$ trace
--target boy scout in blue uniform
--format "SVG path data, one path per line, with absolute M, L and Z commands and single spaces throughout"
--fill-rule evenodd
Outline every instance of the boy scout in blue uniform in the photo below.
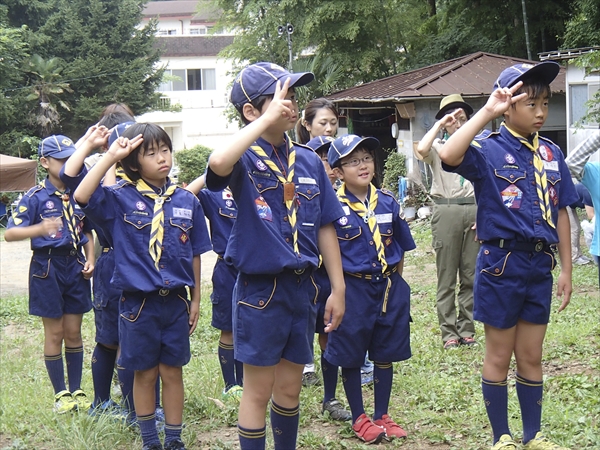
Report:
M 333 364 L 341 366 L 345 391 L 352 414 L 353 430 L 358 438 L 368 443 L 378 443 L 384 438 L 406 437 L 406 432 L 389 417 L 388 410 L 393 374 L 393 362 L 410 359 L 410 288 L 402 276 L 404 252 L 416 248 L 407 223 L 400 216 L 400 206 L 390 192 L 376 189 L 372 183 L 375 172 L 375 164 L 372 152 L 380 145 L 376 138 L 361 138 L 355 135 L 344 135 L 330 144 L 328 160 L 336 175 L 343 183 L 336 193 L 346 214 L 334 223 L 340 247 L 345 281 L 347 288 L 345 319 L 337 331 L 329 336 L 325 358 Z M 375 409 L 372 421 L 365 413 L 362 397 L 360 368 L 367 350 L 374 363 L 375 397 Z
M 103 158 L 89 171 L 75 192 L 75 198 L 113 240 L 115 256 L 115 269 L 111 282 L 123 292 L 120 304 L 119 339 L 121 350 L 119 365 L 134 370 L 134 404 L 145 450 L 162 450 L 155 423 L 155 386 L 159 371 L 163 386 L 163 397 L 165 416 L 165 450 L 185 449 L 181 437 L 184 393 L 181 367 L 189 362 L 190 354 L 189 336 L 197 325 L 200 296 L 200 255 L 211 248 L 201 205 L 193 194 L 171 183 L 168 176 L 172 163 L 172 148 L 169 136 L 155 124 L 135 124 L 125 131 L 122 137 L 115 141 Z M 119 160 L 124 171 L 124 179 L 114 186 L 98 186 L 108 169 Z M 192 302 L 188 300 L 186 287 L 190 288 Z
M 221 331 L 218 347 L 218 356 L 224 381 L 223 398 L 240 399 L 242 391 L 243 365 L 234 359 L 233 333 L 232 322 L 232 295 L 238 271 L 230 264 L 225 263 L 224 256 L 229 237 L 237 216 L 237 208 L 231 192 L 228 188 L 218 192 L 213 192 L 207 189 L 203 189 L 205 185 L 205 175 L 203 174 L 185 188 L 198 196 L 204 212 L 209 221 L 211 239 L 213 251 L 217 253 L 217 260 L 213 269 L 212 280 L 213 289 L 211 294 L 212 310 L 212 318 L 211 325 Z
M 257 63 L 243 69 L 234 81 L 230 99 L 247 125 L 238 132 L 232 144 L 211 154 L 207 174 L 207 187 L 217 192 L 229 185 L 238 208 L 238 217 L 233 227 L 224 258 L 239 270 L 234 296 L 233 324 L 235 357 L 244 363 L 244 388 L 239 408 L 238 429 L 241 449 L 264 448 L 266 435 L 265 416 L 267 405 L 271 399 L 271 425 L 276 449 L 295 449 L 299 419 L 299 398 L 303 365 L 312 360 L 311 344 L 315 323 L 314 303 L 318 293 L 311 274 L 318 265 L 320 253 L 331 280 L 332 292 L 325 311 L 326 331 L 336 330 L 341 320 L 344 309 L 344 287 L 339 250 L 332 222 L 344 215 L 318 156 L 308 148 L 291 143 L 285 132 L 293 128 L 299 114 L 293 87 L 306 84 L 314 79 L 311 73 L 290 73 L 274 63 Z
M 93 274 L 94 247 L 91 229 L 84 220 L 85 214 L 74 201 L 69 190 L 60 180 L 59 173 L 66 161 L 75 151 L 73 143 L 67 136 L 53 135 L 41 141 L 38 152 L 41 165 L 48 170 L 48 177 L 39 185 L 31 189 L 21 200 L 14 215 L 9 221 L 5 236 L 6 242 L 30 238 L 33 252 L 30 268 L 29 295 L 29 314 L 42 317 L 45 335 L 44 356 L 47 370 L 55 392 L 54 411 L 60 414 L 76 409 L 87 410 L 91 404 L 80 386 L 83 360 L 83 344 L 81 334 L 82 315 L 92 309 L 89 280 Z M 65 345 L 69 390 L 66 389 L 64 374 L 62 351 L 63 340 Z M 82 247 L 85 252 L 85 257 L 81 254 Z
M 449 138 L 439 153 L 445 169 L 457 172 L 473 183 L 477 200 L 477 232 L 482 244 L 477 260 L 474 293 L 474 318 L 485 324 L 486 350 L 482 374 L 482 389 L 488 415 L 494 434 L 494 449 L 517 449 L 508 427 L 507 408 L 507 373 L 513 352 L 517 363 L 516 388 L 522 415 L 524 448 L 528 450 L 564 449 L 549 441 L 540 431 L 543 389 L 542 346 L 550 314 L 552 291 L 552 271 L 557 263 L 551 246 L 557 245 L 561 263 L 556 295 L 563 298 L 559 313 L 569 304 L 571 292 L 571 269 L 570 228 L 566 207 L 578 198 L 560 148 L 538 134 L 548 115 L 549 85 L 559 72 L 559 66 L 552 62 L 543 62 L 536 65 L 518 64 L 503 70 L 494 86 L 494 91 L 483 108 L 468 122 Z M 503 114 L 504 120 L 499 131 L 478 133 L 489 121 Z

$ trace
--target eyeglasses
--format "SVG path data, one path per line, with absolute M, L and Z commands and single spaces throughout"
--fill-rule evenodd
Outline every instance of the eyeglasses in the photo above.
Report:
M 364 162 L 365 163 L 370 163 L 374 162 L 374 159 L 372 155 L 367 155 L 362 158 L 354 158 L 346 162 L 340 164 L 341 166 L 345 166 L 356 167 L 360 165 Z

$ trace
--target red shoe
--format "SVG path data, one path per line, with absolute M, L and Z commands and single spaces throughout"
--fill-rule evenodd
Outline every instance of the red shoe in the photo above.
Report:
M 404 430 L 398 425 L 386 414 L 384 414 L 381 419 L 375 420 L 374 424 L 381 427 L 385 430 L 385 439 L 390 441 L 394 438 L 406 438 L 408 433 Z
M 352 426 L 352 428 L 358 438 L 368 444 L 374 443 L 377 444 L 385 437 L 386 433 L 384 428 L 373 423 L 373 421 L 363 413 L 355 422 Z

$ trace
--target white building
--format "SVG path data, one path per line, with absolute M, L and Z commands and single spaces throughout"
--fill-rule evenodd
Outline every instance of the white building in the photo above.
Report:
M 210 7 L 210 2 L 195 0 L 182 1 L 162 1 L 148 2 L 144 10 L 143 26 L 153 18 L 158 19 L 156 45 L 162 52 L 160 63 L 166 67 L 165 80 L 159 88 L 163 108 L 172 111 L 156 111 L 145 114 L 136 118 L 141 122 L 151 122 L 162 126 L 171 137 L 175 151 L 200 144 L 214 149 L 226 142 L 238 129 L 236 124 L 229 123 L 224 113 L 228 100 L 229 86 L 233 77 L 229 74 L 233 67 L 229 60 L 217 57 L 218 53 L 233 42 L 233 34 L 208 34 L 214 26 L 219 13 Z

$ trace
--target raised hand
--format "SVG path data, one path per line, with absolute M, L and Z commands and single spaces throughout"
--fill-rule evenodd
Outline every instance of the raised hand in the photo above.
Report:
M 281 120 L 289 121 L 294 115 L 292 100 L 286 99 L 290 82 L 290 78 L 287 78 L 282 87 L 280 80 L 277 83 L 275 93 L 264 114 L 266 120 L 273 124 Z
M 523 82 L 520 81 L 510 88 L 497 88 L 490 96 L 484 107 L 487 111 L 495 117 L 502 115 L 513 104 L 522 99 L 527 98 L 528 94 L 524 92 L 514 97 L 514 93 L 522 86 Z
M 115 161 L 119 161 L 127 156 L 144 141 L 141 133 L 133 138 L 129 139 L 124 137 L 120 137 L 116 140 L 113 143 L 107 152 L 107 155 L 111 156 Z

